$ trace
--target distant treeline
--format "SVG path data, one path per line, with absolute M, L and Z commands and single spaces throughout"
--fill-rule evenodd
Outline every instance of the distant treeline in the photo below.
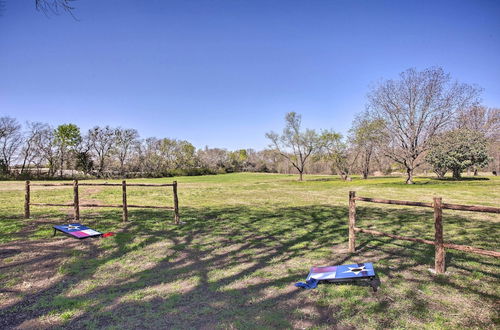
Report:
M 277 153 L 269 150 L 255 151 L 251 149 L 231 151 L 217 148 L 196 149 L 189 141 L 166 138 L 152 137 L 141 139 L 136 129 L 114 128 L 107 126 L 96 126 L 83 134 L 75 124 L 66 124 L 55 127 L 39 122 L 31 122 L 21 125 L 16 119 L 8 117 L 0 117 L 0 172 L 3 177 L 24 178 L 52 178 L 89 176 L 102 178 L 125 177 L 159 177 L 179 175 L 197 175 L 247 171 L 277 172 L 283 170 L 283 163 Z
M 252 149 L 244 149 L 232 151 L 219 148 L 210 148 L 196 149 L 189 141 L 167 138 L 152 137 L 141 139 L 136 129 L 104 126 L 97 126 L 82 134 L 78 126 L 74 124 L 66 124 L 55 127 L 45 123 L 31 122 L 21 125 L 16 119 L 8 117 L 0 117 L 0 178 L 46 178 L 93 177 L 106 178 L 127 177 L 160 177 L 180 175 L 195 175 L 227 173 L 244 171 L 294 173 L 293 169 L 279 153 L 273 150 L 256 151 Z M 311 171 L 320 171 L 327 172 L 327 168 L 311 164 Z
M 346 137 L 332 130 L 301 130 L 301 115 L 291 112 L 285 116 L 285 127 L 281 134 L 270 132 L 265 135 L 270 141 L 269 149 L 259 151 L 248 149 L 230 151 L 219 148 L 196 149 L 189 141 L 158 137 L 141 138 L 136 129 L 105 126 L 96 126 L 84 133 L 74 124 L 65 124 L 54 127 L 46 123 L 28 122 L 22 125 L 14 117 L 0 117 L 0 178 L 42 178 L 97 177 L 101 178 L 156 177 L 211 174 L 249 171 L 256 172 L 299 173 L 302 180 L 303 173 L 338 174 L 346 181 L 353 174 L 360 174 L 365 178 L 373 174 L 386 175 L 394 172 L 405 173 L 410 184 L 415 171 L 434 172 L 441 178 L 450 171 L 456 179 L 465 170 L 477 172 L 481 168 L 498 174 L 500 167 L 500 109 L 481 106 L 478 99 L 480 89 L 455 82 L 441 68 L 431 68 L 420 72 L 410 69 L 400 74 L 399 80 L 388 80 L 379 84 L 368 95 L 367 111 L 357 115 Z

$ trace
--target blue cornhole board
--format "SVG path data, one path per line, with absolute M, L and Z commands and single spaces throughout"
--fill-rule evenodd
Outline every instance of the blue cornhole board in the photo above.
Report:
M 297 286 L 311 289 L 316 287 L 316 284 L 322 281 L 327 281 L 333 283 L 349 282 L 359 280 L 368 280 L 374 291 L 378 290 L 377 289 L 376 274 L 372 263 L 361 263 L 355 264 L 320 267 L 312 267 L 309 274 L 306 279 L 306 285 L 297 285 Z
M 71 223 L 73 224 L 63 225 L 57 225 L 53 226 L 54 230 L 54 234 L 55 236 L 57 230 L 65 234 L 78 239 L 83 239 L 91 237 L 98 237 L 102 235 L 103 234 L 79 223 Z

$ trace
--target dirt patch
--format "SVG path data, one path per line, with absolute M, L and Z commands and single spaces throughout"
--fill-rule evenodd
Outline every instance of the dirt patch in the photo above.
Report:
M 86 258 L 96 257 L 99 253 L 93 240 L 76 240 L 71 238 L 49 239 L 51 240 L 18 241 L 0 245 L 0 273 L 9 275 L 1 278 L 0 299 L 0 328 L 6 328 L 15 324 L 20 325 L 22 320 L 29 320 L 36 314 L 45 312 L 42 307 L 36 311 L 32 311 L 28 308 L 22 308 L 35 304 L 41 297 L 50 293 L 55 293 L 65 281 L 66 276 L 59 268 L 74 255 L 80 255 Z M 24 324 L 21 328 L 40 328 L 40 324 L 29 322 Z M 18 313 L 3 313 L 6 309 L 18 310 Z

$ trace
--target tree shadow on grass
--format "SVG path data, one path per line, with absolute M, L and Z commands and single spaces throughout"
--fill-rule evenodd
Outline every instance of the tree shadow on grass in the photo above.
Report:
M 490 305 L 497 297 L 487 290 L 492 287 L 475 287 L 456 279 L 437 279 L 421 271 L 433 265 L 434 247 L 359 234 L 357 253 L 349 254 L 345 249 L 347 237 L 347 208 L 317 204 L 303 207 L 259 208 L 238 206 L 203 208 L 183 208 L 181 214 L 184 225 L 173 225 L 170 213 L 140 209 L 130 211 L 130 222 L 120 222 L 120 210 L 107 210 L 97 213 L 82 214 L 82 223 L 101 231 L 116 231 L 117 235 L 105 239 L 80 241 L 56 238 L 50 240 L 54 245 L 47 249 L 44 257 L 1 264 L 2 270 L 8 273 L 14 269 L 36 269 L 41 264 L 52 267 L 59 279 L 45 288 L 24 295 L 17 302 L 0 308 L 1 327 L 10 328 L 21 326 L 51 327 L 54 323 L 71 327 L 164 328 L 264 327 L 277 328 L 321 326 L 332 327 L 350 325 L 354 322 L 371 320 L 386 327 L 397 326 L 404 315 L 423 323 L 432 320 L 431 311 L 437 308 L 420 294 L 410 294 L 412 290 L 436 281 L 456 294 L 483 296 Z M 368 289 L 363 287 L 321 285 L 317 290 L 305 291 L 293 287 L 294 283 L 304 279 L 311 266 L 357 262 L 372 261 L 382 280 L 382 291 L 371 297 Z M 358 207 L 359 226 L 416 237 L 432 238 L 432 212 L 406 209 Z M 465 274 L 480 272 L 485 280 L 494 278 L 496 264 L 489 259 L 467 254 L 452 254 L 448 267 L 457 269 Z M 457 240 L 475 240 L 495 229 L 495 224 L 486 221 L 473 224 L 474 232 Z M 445 217 L 445 228 L 462 226 L 471 220 L 463 217 Z M 401 284 L 406 281 L 398 299 L 404 299 L 406 305 L 402 307 L 399 300 L 390 300 L 391 286 Z M 44 248 L 43 242 L 24 242 L 32 248 Z M 488 240 L 482 244 L 496 244 Z M 396 309 L 400 314 L 388 313 Z

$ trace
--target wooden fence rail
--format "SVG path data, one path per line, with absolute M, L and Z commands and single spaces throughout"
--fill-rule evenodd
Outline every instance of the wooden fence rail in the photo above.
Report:
M 442 197 L 435 197 L 432 203 L 392 200 L 376 198 L 356 197 L 355 192 L 350 190 L 349 195 L 349 252 L 355 252 L 355 233 L 360 232 L 380 236 L 385 236 L 400 240 L 404 240 L 426 244 L 435 245 L 435 272 L 442 275 L 445 271 L 445 248 L 453 249 L 472 253 L 500 258 L 500 252 L 482 249 L 464 245 L 460 245 L 448 243 L 444 243 L 443 235 L 442 210 L 446 209 L 492 213 L 500 213 L 500 208 L 481 206 L 452 204 L 442 203 Z M 403 236 L 367 229 L 356 227 L 356 201 L 410 206 L 429 207 L 434 209 L 434 225 L 435 233 L 433 241 L 419 238 L 415 238 Z
M 74 207 L 74 220 L 80 220 L 80 207 L 102 207 L 121 208 L 123 209 L 122 218 L 123 221 L 128 221 L 128 208 L 168 209 L 174 211 L 174 223 L 179 224 L 180 222 L 179 207 L 177 191 L 177 181 L 175 181 L 171 184 L 160 184 L 126 183 L 126 179 L 119 183 L 79 183 L 78 180 L 74 180 L 73 183 L 31 183 L 30 181 L 26 181 L 25 186 L 25 193 L 24 216 L 26 219 L 30 217 L 30 206 L 57 206 Z M 152 187 L 172 187 L 173 193 L 173 206 L 162 206 L 140 205 L 131 205 L 127 203 L 127 186 Z M 79 186 L 122 186 L 122 204 L 98 204 L 88 203 L 80 204 L 79 195 Z M 73 186 L 73 203 L 35 203 L 31 202 L 31 186 Z

